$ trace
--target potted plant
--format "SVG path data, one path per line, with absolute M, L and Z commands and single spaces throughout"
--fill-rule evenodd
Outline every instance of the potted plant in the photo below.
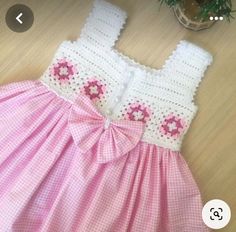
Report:
M 173 7 L 176 16 L 181 24 L 190 29 L 197 31 L 203 29 L 209 28 L 215 21 L 224 19 L 225 17 L 229 22 L 232 17 L 233 19 L 232 12 L 234 12 L 232 9 L 232 4 L 231 0 L 158 0 L 162 3 L 166 3 L 169 7 Z

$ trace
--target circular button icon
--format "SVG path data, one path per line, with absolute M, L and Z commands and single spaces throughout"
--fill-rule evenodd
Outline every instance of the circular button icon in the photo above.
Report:
M 21 4 L 16 4 L 9 8 L 8 10 L 5 18 L 7 26 L 13 31 L 16 32 L 24 32 L 30 29 L 32 25 L 34 20 L 34 16 L 32 11 L 28 6 Z
M 202 218 L 204 222 L 209 228 L 214 229 L 220 229 L 224 227 L 229 223 L 231 216 L 231 212 L 230 208 L 227 203 L 223 201 L 218 199 L 214 199 L 207 202 L 204 206 L 202 212 Z

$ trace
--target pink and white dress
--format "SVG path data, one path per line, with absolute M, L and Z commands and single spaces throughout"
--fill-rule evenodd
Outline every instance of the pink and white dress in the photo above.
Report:
M 184 40 L 180 41 L 176 48 L 161 69 L 152 69 L 138 63 L 117 51 L 114 46 L 127 17 L 126 13 L 120 8 L 102 0 L 96 0 L 78 39 L 74 41 L 64 41 L 59 47 L 50 65 L 40 78 L 7 84 L 0 87 L 0 232 L 7 232 L 162 232 L 208 232 L 201 219 L 202 202 L 199 190 L 180 152 L 182 140 L 197 110 L 193 100 L 196 90 L 207 67 L 212 62 L 212 56 L 205 50 L 196 45 Z

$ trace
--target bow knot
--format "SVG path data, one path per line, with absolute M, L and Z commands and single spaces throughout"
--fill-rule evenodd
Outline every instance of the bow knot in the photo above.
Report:
M 111 119 L 110 118 L 106 118 L 105 121 L 104 125 L 104 129 L 108 129 L 109 125 L 110 127 Z
M 96 158 L 99 163 L 105 163 L 111 161 L 120 157 L 126 154 L 135 147 L 140 140 L 143 133 L 144 123 L 140 121 L 120 120 L 112 120 L 103 116 L 96 108 L 88 97 L 83 95 L 79 95 L 72 106 L 68 120 L 70 132 L 71 132 L 74 142 L 82 153 L 85 153 L 93 147 L 95 147 Z

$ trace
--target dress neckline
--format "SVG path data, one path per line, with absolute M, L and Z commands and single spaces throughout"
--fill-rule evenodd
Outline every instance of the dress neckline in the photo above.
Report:
M 129 70 L 131 70 L 136 71 L 151 77 L 162 76 L 163 73 L 165 69 L 166 64 L 169 62 L 177 51 L 180 46 L 189 43 L 185 40 L 180 40 L 176 45 L 175 47 L 169 55 L 164 61 L 164 63 L 159 67 L 161 68 L 154 68 L 150 66 L 144 64 L 140 62 L 136 59 L 129 56 L 120 51 L 116 48 L 115 47 L 111 47 L 109 51 L 110 51 L 115 58 L 117 60 L 123 64 Z

